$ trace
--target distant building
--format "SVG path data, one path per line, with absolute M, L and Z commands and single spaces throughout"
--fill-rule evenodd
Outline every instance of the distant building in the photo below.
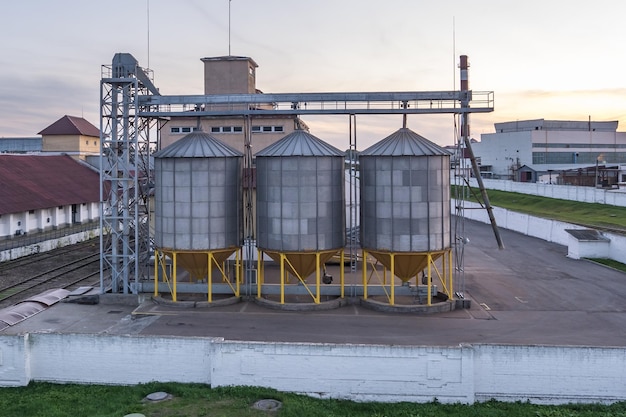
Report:
M 7 138 L 0 138 L 0 153 L 34 153 L 41 152 L 42 148 L 42 137 L 9 137 Z
M 35 137 L 20 137 L 0 138 L 0 153 L 19 154 L 30 153 L 28 154 L 43 153 L 66 154 L 71 156 L 76 159 L 84 160 L 88 157 L 93 156 L 98 156 L 100 152 L 100 133 L 99 129 L 82 117 L 78 117 L 65 115 L 61 118 L 38 133 L 41 136 Z
M 37 134 L 42 135 L 42 152 L 54 152 L 67 154 L 77 159 L 84 159 L 88 156 L 93 155 L 99 155 L 100 151 L 100 133 L 99 129 L 82 117 L 76 117 L 66 115 L 41 131 Z
M 252 58 L 235 56 L 224 56 L 220 57 L 209 57 L 201 59 L 204 64 L 204 95 L 232 94 L 264 94 L 256 86 L 256 71 L 257 65 Z M 168 120 L 160 122 L 161 142 L 160 147 L 164 148 L 191 132 L 200 129 L 243 153 L 244 149 L 244 118 L 235 116 L 231 117 L 225 116 L 202 117 L 194 116 L 194 111 L 202 109 L 193 107 L 189 111 L 189 117 L 172 117 Z M 297 116 L 255 115 L 252 120 L 252 146 L 255 153 L 279 140 L 287 134 L 293 132 L 298 123 L 307 130 L 305 125 Z M 258 106 L 261 108 L 265 107 L 272 108 L 272 104 L 268 103 Z
M 0 155 L 0 235 L 0 239 L 64 227 L 74 224 L 92 222 L 99 219 L 100 184 L 99 173 L 86 165 L 66 155 Z
M 473 145 L 475 156 L 480 159 L 481 171 L 490 173 L 493 178 L 508 179 L 519 181 L 535 182 L 542 178 L 557 174 L 561 171 L 593 166 L 598 166 L 626 164 L 626 132 L 617 132 L 618 122 L 565 121 L 537 119 L 511 122 L 495 123 L 495 133 L 481 134 L 481 141 Z

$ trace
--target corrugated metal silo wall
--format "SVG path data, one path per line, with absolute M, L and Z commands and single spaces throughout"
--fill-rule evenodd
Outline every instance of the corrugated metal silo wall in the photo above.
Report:
M 427 252 L 450 248 L 450 215 L 449 156 L 437 155 L 433 156 L 360 156 L 361 182 L 361 244 L 364 249 L 397 252 Z
M 345 242 L 344 158 L 335 156 L 296 156 L 264 157 L 258 156 L 256 160 L 257 172 L 257 244 L 259 248 L 270 251 L 285 252 L 318 251 L 342 248 Z
M 241 246 L 242 236 L 241 162 L 241 158 L 237 157 L 219 158 L 155 158 L 155 247 L 179 250 L 214 250 Z

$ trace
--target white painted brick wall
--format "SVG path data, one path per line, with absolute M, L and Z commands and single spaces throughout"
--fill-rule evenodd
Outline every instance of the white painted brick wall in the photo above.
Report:
M 499 180 L 483 179 L 484 188 L 504 191 L 521 193 L 568 200 L 592 203 L 597 203 L 620 206 L 626 206 L 626 193 L 623 189 L 615 190 L 607 190 L 590 187 L 582 187 L 574 186 L 516 182 L 507 180 Z M 477 183 L 475 178 L 470 178 L 469 182 L 472 187 L 477 187 Z
M 476 401 L 485 401 L 491 398 L 507 401 L 526 401 L 555 404 L 573 402 L 613 402 L 626 397 L 626 385 L 623 378 L 626 373 L 626 351 L 622 348 L 535 346 L 480 345 L 476 347 L 475 354 L 476 384 Z
M 465 345 L 454 347 L 355 345 L 292 343 L 233 342 L 219 338 L 140 336 L 120 336 L 40 333 L 15 336 L 0 336 L 0 386 L 22 386 L 33 380 L 60 383 L 88 383 L 124 385 L 157 381 L 203 383 L 219 386 L 243 385 L 268 387 L 325 398 L 340 398 L 361 401 L 396 402 L 400 401 L 427 402 L 435 398 L 444 403 L 456 402 L 469 403 L 494 399 L 503 401 L 528 400 L 535 403 L 606 402 L 625 401 L 626 348 L 486 345 Z
M 29 339 L 30 366 L 32 379 L 41 381 L 110 384 L 123 385 L 161 381 L 210 383 L 210 355 L 212 339 L 204 338 L 151 337 L 96 335 L 90 334 L 31 334 Z
M 28 384 L 31 380 L 30 363 L 30 353 L 27 344 L 29 335 L 18 335 L 16 336 L 4 336 L 0 337 L 0 386 L 23 386 Z
M 431 401 L 436 398 L 443 402 L 473 402 L 471 362 L 472 351 L 467 352 L 460 348 L 386 346 L 368 345 L 298 344 L 272 344 L 241 342 L 224 342 L 219 344 L 219 351 L 214 359 L 212 386 L 231 385 L 264 385 L 283 391 L 305 393 L 323 398 L 342 398 L 360 401 L 407 401 L 420 402 Z

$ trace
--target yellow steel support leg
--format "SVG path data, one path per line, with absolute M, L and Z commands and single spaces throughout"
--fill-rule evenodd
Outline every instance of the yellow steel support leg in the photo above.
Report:
M 314 299 L 315 304 L 319 304 L 321 299 L 320 294 L 321 290 L 320 269 L 320 253 L 316 251 L 316 293 Z
M 212 262 L 213 258 L 211 253 L 210 251 L 207 255 L 208 259 L 207 258 L 208 263 L 207 278 L 207 299 L 210 304 L 212 301 Z
M 262 282 L 263 278 L 262 259 L 262 253 L 260 249 L 257 249 L 257 297 L 260 298 L 262 294 Z
M 391 253 L 391 261 L 390 282 L 391 286 L 390 291 L 390 305 L 395 305 L 395 274 L 395 254 Z
M 175 302 L 177 301 L 177 253 L 175 250 L 173 253 L 173 280 L 172 297 L 172 301 Z
M 283 304 L 285 303 L 285 269 L 284 265 L 285 259 L 285 255 L 281 253 L 280 256 L 280 303 Z
M 362 252 L 363 259 L 362 276 L 363 294 L 363 298 L 367 300 L 367 253 L 364 249 Z
M 154 254 L 154 283 L 155 281 L 154 288 L 154 297 L 158 297 L 158 288 L 159 284 L 158 275 L 158 268 L 160 264 L 159 259 L 159 251 L 155 249 Z
M 427 274 L 428 278 L 427 293 L 427 305 L 430 306 L 432 302 L 431 291 L 432 285 L 431 266 L 432 258 L 430 254 L 430 252 L 427 256 Z
M 345 269 L 344 265 L 345 257 L 345 253 L 343 249 L 342 249 L 340 253 L 340 293 L 341 293 L 340 297 L 343 298 L 345 297 L 345 288 L 344 290 L 345 282 L 345 274 L 344 269 Z
M 236 297 L 240 297 L 240 280 L 241 276 L 240 271 L 241 263 L 240 265 L 241 252 L 241 248 L 236 251 Z
M 447 259 L 448 257 L 448 268 L 449 286 L 448 286 L 450 294 L 450 298 L 453 298 L 454 293 L 453 288 L 453 263 L 452 251 L 448 250 Z

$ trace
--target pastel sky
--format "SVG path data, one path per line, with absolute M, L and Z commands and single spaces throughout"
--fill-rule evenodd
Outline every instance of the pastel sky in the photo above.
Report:
M 575 2 L 568 0 L 527 0 L 523 2 L 503 0 L 384 0 L 230 0 L 230 54 L 251 57 L 259 64 L 256 87 L 266 92 L 411 91 L 437 91 L 458 89 L 458 55 L 469 55 L 471 89 L 495 92 L 495 112 L 471 116 L 472 136 L 493 132 L 495 122 L 540 118 L 576 120 L 620 121 L 619 131 L 626 131 L 626 34 L 623 21 L 626 14 L 626 2 L 618 0 Z M 0 137 L 32 136 L 65 114 L 82 116 L 98 127 L 101 66 L 110 63 L 116 51 L 134 54 L 141 66 L 153 69 L 156 84 L 165 95 L 203 94 L 202 57 L 229 55 L 229 0 L 110 0 L 106 2 L 79 0 L 25 0 L 3 2 L 0 34 Z M 440 145 L 449 145 L 455 142 L 454 118 L 450 115 L 411 115 L 407 126 Z M 401 116 L 357 116 L 358 149 L 363 149 L 401 128 Z M 348 148 L 349 125 L 346 115 L 305 118 L 313 134 L 340 148 Z

